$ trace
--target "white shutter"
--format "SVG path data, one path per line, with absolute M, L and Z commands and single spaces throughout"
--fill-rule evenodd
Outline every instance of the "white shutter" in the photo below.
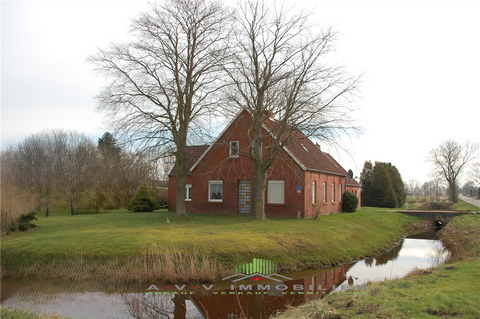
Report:
M 284 204 L 284 181 L 278 181 L 270 180 L 272 181 L 268 181 L 268 203 L 275 204 Z

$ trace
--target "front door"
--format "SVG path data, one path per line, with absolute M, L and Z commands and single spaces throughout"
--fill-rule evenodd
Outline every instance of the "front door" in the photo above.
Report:
M 239 180 L 238 183 L 239 196 L 238 205 L 238 212 L 241 213 L 250 213 L 251 201 L 251 185 L 250 181 L 246 180 Z

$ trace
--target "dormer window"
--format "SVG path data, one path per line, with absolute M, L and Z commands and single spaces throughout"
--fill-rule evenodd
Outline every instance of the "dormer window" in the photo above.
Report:
M 230 145 L 229 156 L 232 157 L 238 157 L 239 155 L 239 141 L 230 141 Z

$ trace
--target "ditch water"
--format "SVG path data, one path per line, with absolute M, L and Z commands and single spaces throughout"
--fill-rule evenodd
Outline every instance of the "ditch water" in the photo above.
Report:
M 324 294 L 334 291 L 347 290 L 350 275 L 357 287 L 357 293 L 362 293 L 367 282 L 402 277 L 415 268 L 423 269 L 443 263 L 449 254 L 443 246 L 436 233 L 432 232 L 409 236 L 386 252 L 376 257 L 333 268 L 318 269 L 279 275 L 269 275 L 270 278 L 254 277 L 235 282 L 236 278 L 231 278 L 214 284 L 194 285 L 164 285 L 160 283 L 120 283 L 80 282 L 52 280 L 2 280 L 1 293 L 1 307 L 25 309 L 44 314 L 53 313 L 74 318 L 176 318 L 220 318 L 231 319 L 244 317 L 251 318 L 266 318 L 290 305 L 296 306 L 311 300 L 321 298 Z

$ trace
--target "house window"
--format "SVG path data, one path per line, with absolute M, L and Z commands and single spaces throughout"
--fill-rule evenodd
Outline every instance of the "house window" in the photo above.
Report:
M 332 183 L 332 203 L 336 202 L 335 201 L 335 183 Z
M 327 188 L 327 184 L 328 183 L 324 182 L 323 187 L 323 202 L 326 203 Z
M 209 186 L 209 201 L 214 202 L 222 202 L 223 200 L 223 181 L 219 180 L 215 180 L 213 181 L 209 181 L 208 188 Z
M 238 157 L 239 155 L 239 141 L 230 141 L 230 147 L 229 156 L 232 157 Z
M 192 186 L 191 184 L 187 184 L 186 186 L 185 195 L 185 200 L 187 201 L 191 201 L 192 199 Z
M 313 181 L 312 186 L 312 203 L 315 204 L 316 202 L 316 181 Z
M 339 187 L 339 202 L 342 202 L 342 185 L 340 182 Z
M 268 203 L 273 204 L 284 204 L 284 181 L 273 180 L 269 180 L 271 181 L 268 181 Z

